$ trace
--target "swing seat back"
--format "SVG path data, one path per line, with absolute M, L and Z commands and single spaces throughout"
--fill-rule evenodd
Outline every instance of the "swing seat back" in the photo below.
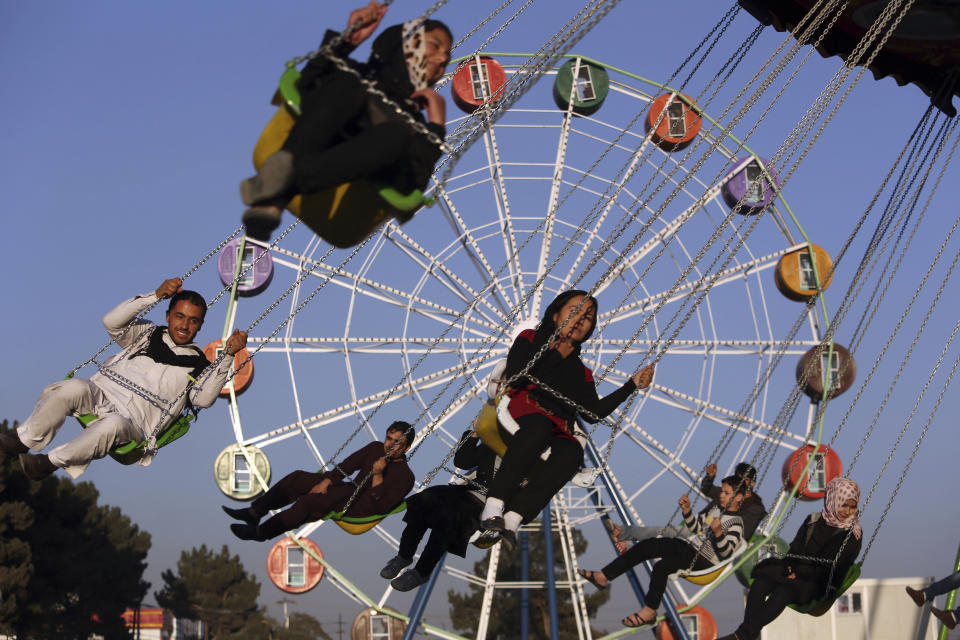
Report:
M 430 206 L 434 202 L 418 189 L 404 195 L 386 183 L 360 179 L 316 193 L 296 195 L 287 205 L 287 209 L 301 220 L 319 236 L 335 247 L 348 248 L 357 245 L 369 236 L 382 224 L 395 218 L 402 224 L 411 219 L 416 211 L 424 205 Z M 266 158 L 281 149 L 293 126 L 299 110 L 299 97 L 295 83 L 300 74 L 293 69 L 296 76 L 290 76 L 290 68 L 281 78 L 281 87 L 273 101 L 281 105 L 264 128 L 256 144 L 253 155 L 254 165 L 258 172 Z
M 358 517 L 344 516 L 342 512 L 332 511 L 322 518 L 324 520 L 332 520 L 335 524 L 348 533 L 355 535 L 359 535 L 368 531 L 376 526 L 385 518 L 391 515 L 403 512 L 406 508 L 405 500 L 388 513 L 379 515 L 374 515 L 363 517 Z
M 862 563 L 854 563 L 849 569 L 836 593 L 831 597 L 821 598 L 802 605 L 793 604 L 789 605 L 795 611 L 817 617 L 822 616 L 830 610 L 838 597 L 848 590 L 861 575 Z

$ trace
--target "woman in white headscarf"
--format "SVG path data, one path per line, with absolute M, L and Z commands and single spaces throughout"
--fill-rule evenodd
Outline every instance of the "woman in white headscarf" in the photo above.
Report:
M 743 622 L 734 633 L 717 640 L 754 640 L 760 636 L 761 629 L 778 617 L 789 604 L 802 605 L 821 598 L 834 595 L 861 550 L 862 530 L 858 523 L 860 489 L 856 482 L 848 478 L 835 478 L 826 485 L 823 510 L 808 516 L 799 529 L 785 557 L 767 559 L 757 564 L 753 571 L 753 582 L 747 596 Z
M 348 55 L 377 29 L 386 12 L 386 6 L 372 0 L 366 7 L 352 11 L 347 22 L 354 29 L 330 52 L 357 73 L 344 72 L 331 58 L 321 52 L 307 63 L 296 85 L 301 94 L 301 112 L 281 150 L 268 157 L 256 175 L 241 182 L 241 198 L 249 207 L 242 217 L 250 236 L 265 241 L 279 224 L 283 208 L 294 195 L 315 193 L 358 178 L 381 179 L 402 193 L 425 188 L 442 150 L 424 135 L 415 131 L 406 118 L 373 94 L 359 81 L 358 75 L 368 79 L 395 104 L 442 140 L 445 134 L 445 102 L 431 87 L 442 77 L 450 57 L 453 36 L 446 24 L 436 20 L 413 20 L 386 28 L 375 40 L 367 63 L 358 63 Z M 338 34 L 328 29 L 322 45 L 330 43 Z

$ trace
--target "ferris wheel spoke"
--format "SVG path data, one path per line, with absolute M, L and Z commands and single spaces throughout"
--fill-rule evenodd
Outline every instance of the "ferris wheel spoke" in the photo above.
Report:
M 598 319 L 598 324 L 614 324 L 644 313 L 664 300 L 669 303 L 682 299 L 692 294 L 697 295 L 702 292 L 702 288 L 713 276 L 709 274 L 700 279 L 689 281 L 674 289 L 657 293 L 637 300 L 609 312 L 601 313 Z M 787 248 L 766 255 L 719 272 L 713 288 L 732 282 L 738 281 L 743 278 L 774 267 L 779 258 L 793 249 Z
M 706 354 L 728 356 L 764 355 L 782 351 L 784 355 L 803 355 L 811 347 L 821 343 L 814 339 L 805 340 L 781 341 L 773 339 L 764 340 L 714 339 L 676 339 L 672 342 L 668 351 L 670 355 L 679 355 L 702 356 Z M 653 339 L 620 339 L 604 338 L 604 347 L 613 348 L 625 355 L 646 355 L 650 347 L 661 345 L 663 340 Z M 584 361 L 595 367 L 595 371 L 603 368 L 604 362 Z
M 390 389 L 385 389 L 358 399 L 350 403 L 333 408 L 306 418 L 302 421 L 273 429 L 262 434 L 246 439 L 242 444 L 249 445 L 265 446 L 299 434 L 302 429 L 313 430 L 339 421 L 348 417 L 352 417 L 372 409 L 382 403 L 393 403 L 410 396 L 416 388 L 421 390 L 440 386 L 451 380 L 464 374 L 466 370 L 481 367 L 491 359 L 480 356 L 465 363 L 451 366 L 409 381 Z
M 470 228 L 465 223 L 452 199 L 442 186 L 438 186 L 437 190 L 440 195 L 438 202 L 471 263 L 473 263 L 483 281 L 487 283 L 491 294 L 494 298 L 493 302 L 499 306 L 503 315 L 509 315 L 515 305 L 510 302 L 511 297 L 503 287 L 501 279 L 491 266 Z
M 385 230 L 386 237 L 402 252 L 422 268 L 464 303 L 475 301 L 490 311 L 495 317 L 482 313 L 483 317 L 490 322 L 497 324 L 501 323 L 506 319 L 499 309 L 491 304 L 488 300 L 465 281 L 441 260 L 427 250 L 396 226 L 391 226 Z
M 466 347 L 477 349 L 489 346 L 490 341 L 489 337 L 481 338 L 448 338 L 438 339 L 432 336 L 416 337 L 405 336 L 365 337 L 354 336 L 344 337 L 301 337 L 275 338 L 252 337 L 248 339 L 248 345 L 262 353 L 312 353 L 317 354 L 344 353 L 372 355 L 420 354 L 424 353 L 447 354 L 461 354 Z M 504 357 L 508 348 L 501 345 L 492 348 L 490 352 L 498 357 Z M 274 344 L 278 346 L 260 346 Z
M 745 415 L 692 395 L 654 383 L 652 387 L 661 393 L 648 395 L 651 400 L 703 418 L 727 429 L 733 429 L 739 432 L 764 439 L 771 442 L 779 442 L 788 438 L 798 442 L 803 442 L 805 437 L 790 432 L 758 419 Z
M 498 219 L 501 226 L 504 251 L 504 255 L 509 266 L 510 280 L 513 286 L 513 306 L 518 305 L 525 289 L 523 280 L 517 241 L 513 225 L 504 174 L 504 168 L 496 138 L 495 127 L 488 127 L 484 135 L 484 140 L 490 174 L 490 182 L 493 189 L 494 200 L 497 207 Z

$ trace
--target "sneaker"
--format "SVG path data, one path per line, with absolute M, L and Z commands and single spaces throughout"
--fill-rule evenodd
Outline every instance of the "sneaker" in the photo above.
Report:
M 409 569 L 399 576 L 393 579 L 390 584 L 396 590 L 402 592 L 409 591 L 427 582 L 427 578 L 420 575 L 416 569 Z
M 398 554 L 388 562 L 380 572 L 380 577 L 387 579 L 393 579 L 399 574 L 401 570 L 408 566 L 412 563 L 412 559 L 405 558 Z
M 249 508 L 242 508 L 236 509 L 225 506 L 221 506 L 222 510 L 230 517 L 244 522 L 251 525 L 258 525 L 260 518 L 252 514 Z
M 502 516 L 494 516 L 480 522 L 480 530 L 491 531 L 497 531 L 502 532 L 506 531 L 506 528 L 504 520 Z
M 942 610 L 935 607 L 931 607 L 931 612 L 949 629 L 954 629 L 957 625 L 957 619 L 953 611 L 949 610 Z
M 247 209 L 242 216 L 242 221 L 246 228 L 246 236 L 262 242 L 269 242 L 271 236 L 271 232 L 279 226 L 282 218 L 282 211 L 279 207 L 273 206 L 255 206 Z
M 918 607 L 922 606 L 926 602 L 926 598 L 925 593 L 921 590 L 914 589 L 908 585 L 905 589 L 908 594 L 914 602 Z
M 236 523 L 229 526 L 235 536 L 242 540 L 261 541 L 267 540 L 264 536 L 260 534 L 258 525 Z
M 9 432 L 0 433 L 0 451 L 11 456 L 22 454 L 28 452 L 29 448 L 20 440 L 15 431 Z
M 30 480 L 42 480 L 51 475 L 58 467 L 51 462 L 46 454 L 34 454 L 20 453 L 19 460 L 24 473 Z
M 242 181 L 240 187 L 242 201 L 249 206 L 261 203 L 279 195 L 291 187 L 294 178 L 293 167 L 293 155 L 288 151 L 281 150 L 269 156 L 263 163 L 259 171 L 256 175 Z

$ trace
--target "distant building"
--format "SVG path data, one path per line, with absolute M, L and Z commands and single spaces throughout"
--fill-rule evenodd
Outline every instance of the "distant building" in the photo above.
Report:
M 882 579 L 860 579 L 840 597 L 831 609 L 821 617 L 800 614 L 788 608 L 781 616 L 763 630 L 760 640 L 936 640 L 938 628 L 937 620 L 931 615 L 928 605 L 922 608 L 917 607 L 904 591 L 906 586 L 921 588 L 930 584 L 932 578 L 886 578 Z
M 123 617 L 132 633 L 133 638 L 141 640 L 203 640 L 203 622 L 175 617 L 170 611 L 155 607 L 144 607 L 138 611 L 129 608 L 124 612 Z

